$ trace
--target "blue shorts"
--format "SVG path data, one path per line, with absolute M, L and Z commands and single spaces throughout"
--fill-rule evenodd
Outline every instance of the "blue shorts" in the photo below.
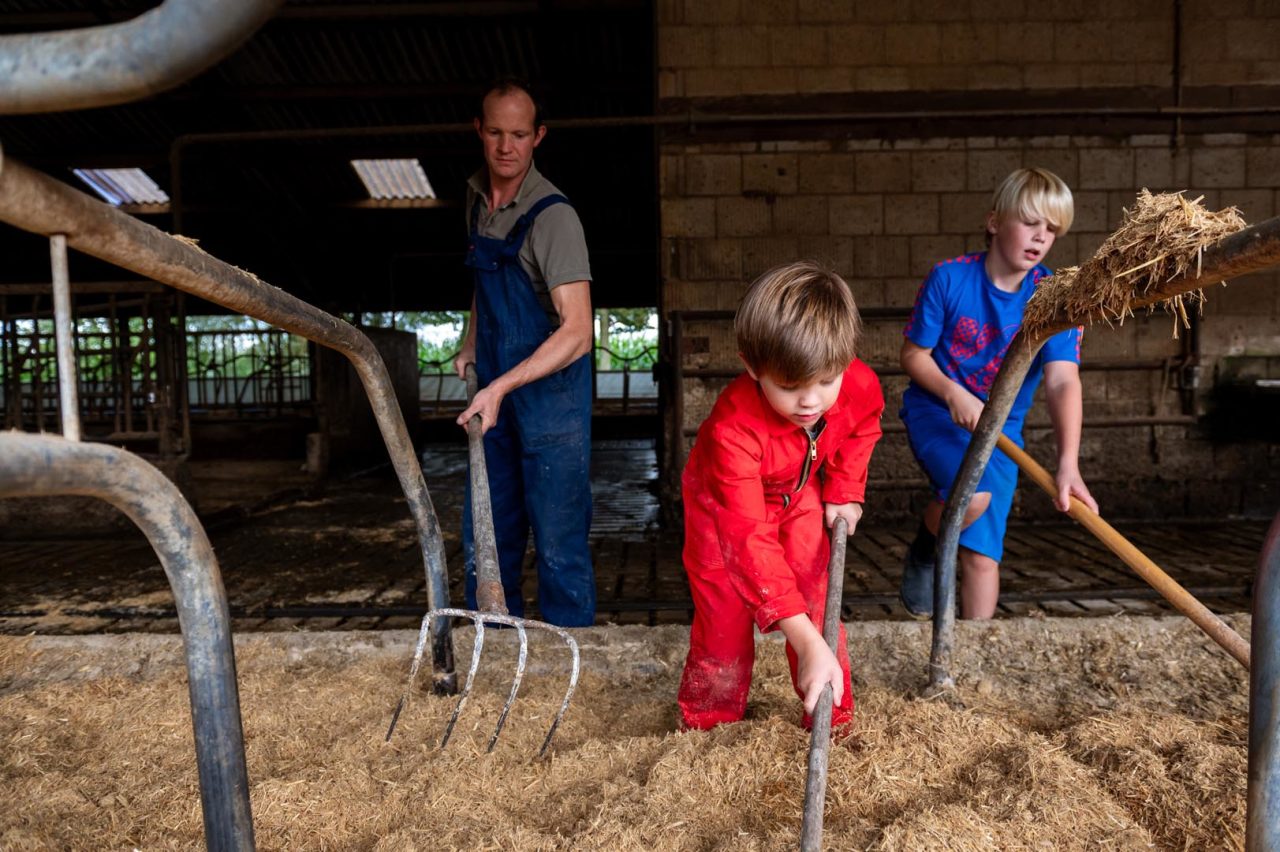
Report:
M 909 445 L 919 465 L 929 478 L 933 492 L 939 500 L 945 500 L 958 472 L 971 437 L 970 433 L 953 422 L 947 408 L 929 405 L 917 405 L 899 412 L 906 426 Z M 976 490 L 991 493 L 991 501 L 986 511 L 960 535 L 959 542 L 961 546 L 1000 562 L 1003 554 L 1003 540 L 1017 482 L 1018 470 L 1016 464 L 999 449 L 995 449 Z M 1023 445 L 1021 423 L 1005 424 L 1005 434 L 1019 446 Z

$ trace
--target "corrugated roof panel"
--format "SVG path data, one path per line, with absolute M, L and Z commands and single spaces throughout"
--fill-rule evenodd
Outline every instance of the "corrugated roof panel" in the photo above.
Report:
M 126 169 L 72 169 L 73 173 L 110 204 L 117 206 L 135 204 L 161 204 L 169 202 L 168 196 L 143 170 L 136 168 Z
M 364 185 L 371 198 L 378 200 L 401 199 L 436 199 L 436 194 L 419 160 L 415 159 L 378 159 L 374 160 L 352 160 L 351 164 Z

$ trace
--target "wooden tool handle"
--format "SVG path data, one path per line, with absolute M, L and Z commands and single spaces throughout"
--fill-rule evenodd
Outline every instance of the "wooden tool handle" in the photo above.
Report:
M 477 587 L 476 594 L 477 606 L 481 611 L 508 615 L 500 572 L 483 441 L 482 417 L 476 413 L 467 423 L 474 556 Z M 468 402 L 473 401 L 478 389 L 478 379 L 474 363 L 468 363 L 465 368 Z
M 831 734 L 833 707 L 833 693 L 831 685 L 827 684 L 823 688 L 813 715 L 803 814 L 801 846 L 802 852 L 817 852 L 821 848 L 828 760 Z M 837 518 L 832 526 L 828 572 L 828 584 L 823 625 L 823 636 L 832 651 L 836 652 L 839 633 L 839 619 L 843 595 L 848 523 L 842 518 Z
M 1250 665 L 1250 644 L 1213 613 L 1096 513 L 1072 496 L 1067 514 L 1088 530 L 1176 608 L 1190 619 L 1211 638 L 1247 669 Z M 997 440 L 997 447 L 1008 456 L 1038 485 L 1055 500 L 1058 494 L 1055 479 L 1028 454 L 1002 433 Z

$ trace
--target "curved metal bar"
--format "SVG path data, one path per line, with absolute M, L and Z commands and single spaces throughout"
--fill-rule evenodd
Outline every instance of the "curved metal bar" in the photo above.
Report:
M 989 397 L 947 498 L 939 525 L 934 584 L 934 624 L 929 672 L 929 686 L 933 689 L 949 689 L 955 685 L 950 673 L 955 616 L 956 565 L 962 521 L 1027 373 L 1045 338 L 1034 339 L 1019 332 L 1010 345 L 990 392 Z
M 273 15 L 283 0 L 167 0 L 161 5 L 123 23 L 54 32 L 0 36 L 0 114 L 26 114 L 107 106 L 141 99 L 180 85 L 230 54 Z
M 1280 729 L 1280 513 L 1277 513 L 1268 533 L 1261 553 L 1254 585 L 1251 642 L 1254 651 L 1250 677 L 1250 693 L 1246 848 L 1250 850 L 1268 850 L 1280 847 L 1280 750 L 1277 746 L 1277 733 Z
M 1063 305 L 1051 321 L 1029 333 L 1020 331 L 1013 340 L 991 388 L 990 394 L 945 504 L 938 535 L 934 593 L 935 611 L 929 677 L 929 689 L 954 687 L 950 671 L 953 647 L 956 562 L 962 520 L 1036 353 L 1051 335 L 1082 322 L 1107 321 L 1098 311 L 1082 316 L 1069 316 Z M 1198 268 L 1189 269 L 1185 275 L 1154 286 L 1130 304 L 1135 310 L 1198 288 L 1280 264 L 1280 217 L 1274 217 L 1230 235 L 1205 248 Z
M 184 642 L 206 841 L 211 850 L 242 850 L 254 848 L 254 840 L 229 610 L 216 558 L 202 526 L 179 490 L 154 467 L 128 452 L 104 445 L 80 443 L 49 435 L 0 432 L 0 497 L 81 495 L 103 499 L 124 512 L 147 537 L 160 560 L 172 588 Z
M 449 603 L 446 556 L 439 524 L 384 362 L 368 338 L 349 324 L 200 250 L 190 241 L 178 239 L 50 177 L 4 157 L 0 151 L 0 221 L 39 235 L 65 234 L 70 247 L 245 315 L 250 316 L 338 351 L 350 359 L 361 380 L 417 528 L 424 563 L 429 607 L 436 609 Z M 433 629 L 434 691 L 451 694 L 456 688 L 448 621 L 442 619 Z

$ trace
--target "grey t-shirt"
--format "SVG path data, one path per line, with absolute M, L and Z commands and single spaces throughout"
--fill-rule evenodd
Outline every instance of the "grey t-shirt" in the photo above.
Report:
M 518 256 L 522 267 L 531 280 L 534 292 L 555 329 L 561 324 L 550 297 L 550 289 L 565 283 L 591 280 L 588 254 L 582 226 L 576 211 L 569 204 L 554 204 L 542 211 L 534 221 Z M 481 236 L 503 239 L 522 215 L 541 199 L 549 195 L 563 194 L 532 165 L 513 201 L 490 213 L 485 197 L 488 188 L 487 169 L 478 170 L 468 181 L 465 206 L 466 224 L 469 233 L 475 206 L 479 203 L 478 230 Z

